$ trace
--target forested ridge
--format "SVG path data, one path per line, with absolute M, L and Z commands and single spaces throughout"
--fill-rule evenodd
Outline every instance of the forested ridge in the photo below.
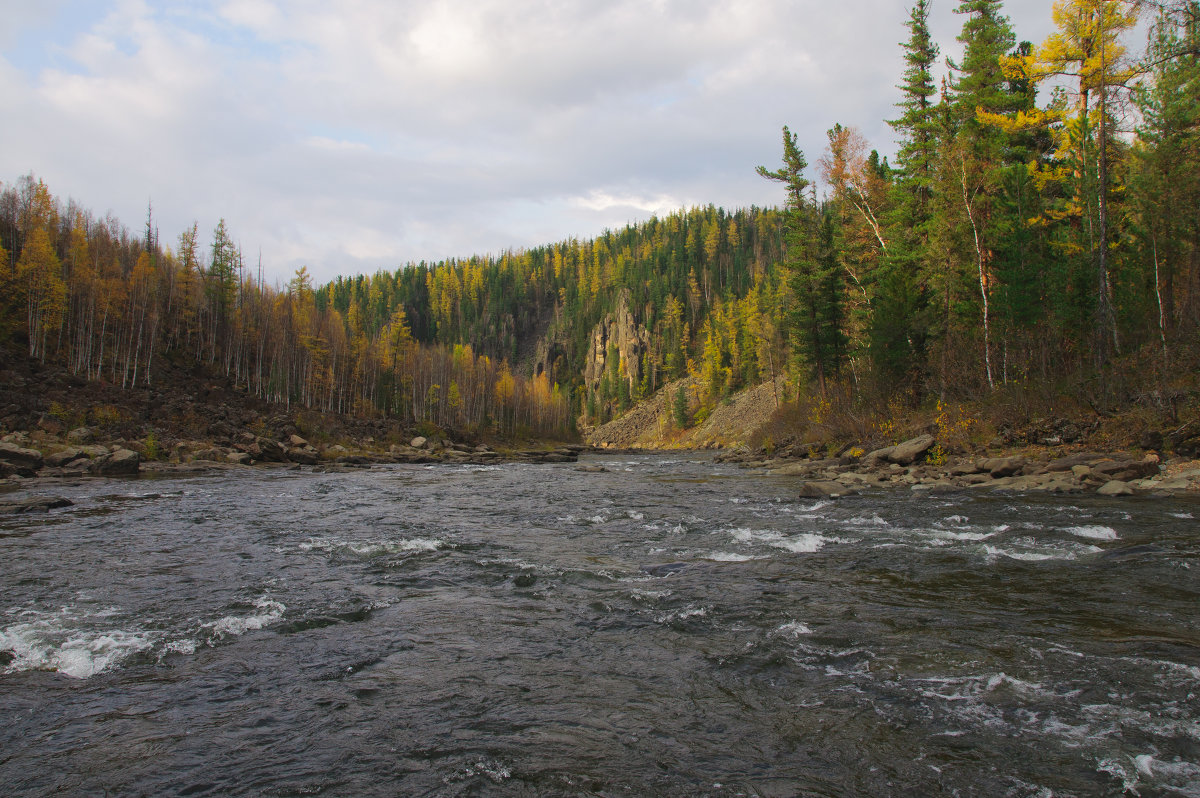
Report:
M 553 436 L 609 419 L 681 376 L 694 378 L 673 404 L 672 423 L 683 427 L 702 419 L 733 392 L 776 376 L 788 378 L 784 398 L 832 397 L 863 412 L 895 402 L 977 401 L 1019 390 L 1069 396 L 1100 411 L 1143 400 L 1176 410 L 1195 402 L 1200 296 L 1200 3 L 1060 0 L 1054 4 L 1055 33 L 1041 44 L 1019 43 L 998 0 L 959 2 L 963 55 L 938 82 L 939 48 L 929 33 L 930 2 L 917 0 L 905 25 L 894 127 L 900 146 L 889 162 L 855 128 L 831 120 L 826 147 L 813 166 L 785 127 L 782 164 L 757 169 L 785 190 L 783 208 L 691 208 L 580 239 L 493 255 L 406 266 L 315 286 L 302 267 L 286 285 L 269 285 L 240 251 L 223 219 L 206 238 L 198 225 L 163 243 L 150 211 L 140 233 L 57 197 L 33 175 L 0 189 L 0 262 L 3 268 L 0 335 L 38 360 L 61 363 L 82 377 L 124 386 L 152 384 L 163 362 L 222 374 L 253 396 L 275 403 L 468 430 Z M 624 350 L 595 333 L 625 314 L 640 344 Z M 1132 42 L 1138 18 L 1150 23 L 1148 43 Z

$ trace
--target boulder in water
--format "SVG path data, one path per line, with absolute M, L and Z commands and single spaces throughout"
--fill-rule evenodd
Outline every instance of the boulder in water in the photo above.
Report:
M 64 498 L 47 496 L 33 495 L 17 499 L 0 499 L 0 513 L 21 514 L 35 512 L 46 512 L 50 509 L 72 506 L 73 502 Z
M 819 480 L 815 480 L 802 483 L 797 490 L 797 495 L 803 498 L 833 498 L 848 495 L 855 493 L 855 489 L 840 482 Z

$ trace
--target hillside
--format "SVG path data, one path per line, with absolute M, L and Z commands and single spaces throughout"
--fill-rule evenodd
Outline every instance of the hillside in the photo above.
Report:
M 792 408 L 780 407 L 767 437 L 774 442 L 806 437 L 809 420 L 829 428 L 815 397 L 833 397 L 831 438 L 870 438 L 897 417 L 936 417 L 935 405 L 975 408 L 996 431 L 1054 418 L 1125 418 L 1137 428 L 1161 431 L 1196 414 L 1200 365 L 1200 125 L 1200 66 L 1192 5 L 1165 8 L 1152 22 L 1146 71 L 1090 73 L 1060 99 L 1043 81 L 1062 71 L 1047 61 L 1055 46 L 1014 51 L 1016 36 L 994 2 L 964 5 L 963 58 L 940 92 L 929 74 L 937 60 L 924 3 L 911 11 L 893 129 L 899 145 L 892 161 L 871 148 L 860 130 L 831 121 L 824 152 L 805 154 L 784 126 L 780 166 L 756 171 L 781 187 L 782 208 L 692 207 L 581 238 L 495 254 L 413 263 L 315 286 L 303 267 L 282 287 L 252 274 L 231 230 L 220 220 L 206 249 L 196 225 L 164 244 L 150 215 L 141 235 L 57 197 L 30 174 L 0 191 L 0 342 L 82 380 L 135 390 L 160 385 L 170 372 L 203 373 L 269 405 L 505 438 L 569 438 L 578 426 L 601 428 L 606 442 L 693 446 L 740 443 L 753 438 L 766 400 L 739 397 L 763 381 L 789 385 Z M 1121 63 L 1133 18 L 1103 31 L 1103 45 Z M 675 408 L 680 380 L 688 380 L 686 413 Z
M 619 418 L 587 432 L 585 438 L 592 445 L 602 448 L 679 449 L 744 448 L 760 445 L 764 430 L 777 412 L 777 394 L 770 383 L 764 383 L 737 393 L 728 400 L 717 405 L 703 423 L 682 430 L 673 422 L 670 398 L 674 396 L 679 388 L 694 394 L 696 390 L 695 380 L 688 378 L 669 383 L 655 396 L 640 403 Z

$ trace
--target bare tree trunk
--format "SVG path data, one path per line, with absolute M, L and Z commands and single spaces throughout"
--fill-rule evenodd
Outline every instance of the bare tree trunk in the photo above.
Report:
M 973 233 L 980 290 L 982 301 L 982 320 L 984 336 L 984 360 L 987 379 L 990 391 L 995 389 L 990 356 L 990 326 L 988 282 L 979 232 L 974 217 L 968 193 L 964 158 L 960 163 L 961 169 L 961 181 L 964 204 Z
M 1164 365 L 1168 365 L 1169 361 L 1167 342 L 1165 332 L 1165 317 L 1160 278 L 1159 263 L 1157 253 L 1157 246 L 1156 237 L 1152 232 L 1151 237 L 1155 279 L 1155 291 L 1158 308 L 1158 322 Z

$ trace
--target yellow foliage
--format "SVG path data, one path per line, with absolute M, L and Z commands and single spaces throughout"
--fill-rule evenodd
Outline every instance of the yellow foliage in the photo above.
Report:
M 811 424 L 816 425 L 823 424 L 828 419 L 832 404 L 830 400 L 826 398 L 821 398 L 813 404 L 810 409 L 809 420 Z
M 969 439 L 972 431 L 979 426 L 979 420 L 974 416 L 968 413 L 960 404 L 952 408 L 939 400 L 936 406 L 936 415 L 934 421 L 938 441 L 936 453 L 931 452 L 928 457 L 932 460 L 936 454 L 940 452 L 943 463 L 946 455 L 941 448 L 941 443 L 960 445 L 965 444 Z

